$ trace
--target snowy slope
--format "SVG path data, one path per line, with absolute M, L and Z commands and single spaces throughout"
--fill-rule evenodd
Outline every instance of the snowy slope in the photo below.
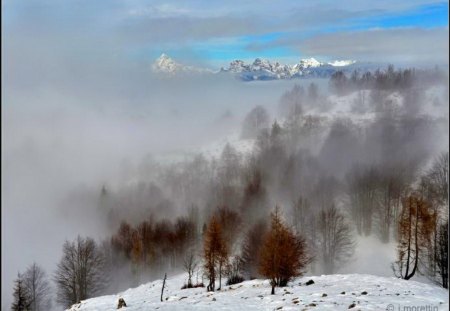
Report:
M 207 292 L 205 288 L 188 289 L 180 290 L 187 277 L 183 274 L 168 279 L 166 283 L 167 287 L 164 294 L 164 302 L 160 302 L 162 281 L 158 280 L 118 294 L 89 299 L 73 306 L 67 310 L 74 311 L 115 310 L 119 298 L 123 297 L 127 304 L 126 310 L 245 310 L 348 310 L 351 305 L 355 303 L 354 310 L 386 310 L 390 304 L 397 310 L 406 306 L 437 306 L 439 310 L 449 310 L 448 291 L 438 287 L 413 281 L 407 281 L 394 278 L 360 274 L 309 276 L 296 279 L 284 288 L 276 288 L 276 295 L 270 295 L 270 286 L 268 280 L 252 280 L 230 286 L 224 286 L 221 291 Z M 308 286 L 304 285 L 311 278 L 315 283 Z

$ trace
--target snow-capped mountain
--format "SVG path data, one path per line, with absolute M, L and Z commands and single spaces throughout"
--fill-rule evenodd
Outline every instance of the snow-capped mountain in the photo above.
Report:
M 329 64 L 329 65 L 337 67 L 348 66 L 353 64 L 357 62 L 353 60 L 336 60 L 332 62 L 327 63 Z
M 272 62 L 265 59 L 257 58 L 251 63 L 246 63 L 242 60 L 237 59 L 232 61 L 227 68 L 221 68 L 218 72 L 208 69 L 184 65 L 177 62 L 165 54 L 162 54 L 153 64 L 152 68 L 154 72 L 172 75 L 180 73 L 229 73 L 233 74 L 240 79 L 245 81 L 260 80 L 271 80 L 301 78 L 327 78 L 337 71 L 351 72 L 355 69 L 363 68 L 367 70 L 367 64 L 363 63 L 358 63 L 352 60 L 338 60 L 326 63 L 318 61 L 314 58 L 302 59 L 294 65 L 282 64 L 278 62 Z
M 235 60 L 231 62 L 228 68 L 222 68 L 220 72 L 228 72 L 236 74 L 241 79 L 246 81 L 255 80 L 263 80 L 286 79 L 305 77 L 328 77 L 338 70 L 344 70 L 346 65 L 340 62 L 338 64 L 340 68 L 335 68 L 336 66 L 318 61 L 314 58 L 302 59 L 297 63 L 293 65 L 287 65 L 276 62 L 273 63 L 268 60 L 257 58 L 253 63 L 247 64 L 241 60 Z M 355 63 L 348 62 L 349 65 Z
M 163 53 L 160 57 L 156 59 L 152 66 L 152 70 L 157 73 L 171 74 L 184 73 L 198 73 L 213 72 L 208 69 L 199 68 L 191 66 L 187 66 L 179 63 L 175 61 L 167 55 Z

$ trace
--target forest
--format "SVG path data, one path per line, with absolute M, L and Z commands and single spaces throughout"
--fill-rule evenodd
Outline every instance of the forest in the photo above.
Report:
M 395 243 L 397 257 L 387 269 L 394 276 L 407 280 L 420 275 L 448 289 L 448 143 L 448 117 L 431 115 L 429 108 L 448 113 L 448 77 L 438 69 L 397 69 L 390 65 L 387 69 L 370 72 L 354 71 L 350 76 L 338 71 L 329 79 L 327 90 L 313 82 L 306 86 L 298 84 L 281 93 L 276 120 L 263 105 L 255 105 L 243 119 L 240 134 L 242 140 L 254 142 L 250 153 L 239 152 L 232 144 L 226 144 L 219 157 L 208 157 L 200 153 L 190 158 L 172 163 L 161 163 L 151 158 L 144 160 L 135 167 L 139 177 L 117 188 L 102 183 L 95 190 L 95 213 L 108 230 L 106 239 L 96 240 L 81 233 L 76 239 L 65 241 L 57 266 L 48 276 L 36 262 L 18 275 L 14 285 L 13 310 L 48 310 L 52 295 L 50 283 L 54 284 L 57 303 L 67 307 L 89 297 L 116 292 L 168 274 L 187 272 L 185 287 L 205 287 L 205 291 L 220 290 L 222 286 L 257 278 L 269 279 L 274 294 L 275 288 L 285 286 L 294 277 L 306 274 L 335 274 L 354 256 L 359 236 L 374 236 L 383 244 Z M 350 101 L 351 113 L 346 117 L 326 117 L 338 99 Z M 443 92 L 431 102 L 429 94 Z

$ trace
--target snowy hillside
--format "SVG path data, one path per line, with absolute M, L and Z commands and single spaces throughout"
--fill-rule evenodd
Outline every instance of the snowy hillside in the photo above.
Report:
M 205 288 L 185 289 L 180 289 L 186 280 L 186 275 L 182 274 L 168 279 L 166 283 L 167 288 L 164 293 L 164 302 L 160 302 L 162 281 L 158 280 L 118 294 L 89 299 L 71 307 L 69 311 L 103 311 L 116 309 L 118 300 L 121 296 L 128 306 L 124 310 L 239 310 L 346 310 L 350 309 L 361 310 L 395 310 L 389 309 L 391 304 L 395 309 L 411 306 L 425 306 L 438 307 L 438 310 L 449 310 L 448 291 L 439 287 L 412 281 L 407 281 L 394 278 L 360 274 L 336 275 L 308 276 L 296 279 L 284 288 L 276 288 L 276 295 L 270 295 L 270 286 L 268 280 L 252 280 L 230 286 L 224 286 L 221 291 L 207 292 Z M 308 285 L 304 284 L 309 280 L 313 280 L 314 284 Z

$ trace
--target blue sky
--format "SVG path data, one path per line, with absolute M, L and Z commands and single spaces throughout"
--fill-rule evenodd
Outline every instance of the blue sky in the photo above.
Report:
M 31 36 L 41 37 L 43 45 L 54 45 L 58 48 L 79 49 L 78 57 L 101 57 L 106 49 L 112 51 L 115 56 L 125 61 L 143 62 L 155 59 L 163 52 L 182 62 L 193 64 L 206 64 L 218 67 L 223 66 L 233 59 L 251 60 L 260 57 L 292 63 L 303 57 L 315 57 L 324 61 L 342 58 L 369 61 L 389 60 L 396 61 L 403 59 L 425 62 L 438 58 L 441 62 L 447 59 L 448 49 L 442 44 L 448 42 L 448 9 L 448 2 L 427 0 L 393 1 L 348 0 L 340 1 L 275 1 L 261 0 L 256 2 L 231 0 L 226 2 L 215 0 L 206 2 L 201 0 L 185 1 L 170 0 L 166 1 L 118 0 L 105 1 L 85 0 L 58 1 L 54 0 L 4 0 L 2 4 L 4 35 L 25 40 Z M 377 38 L 376 54 L 369 51 L 370 42 L 370 38 Z

